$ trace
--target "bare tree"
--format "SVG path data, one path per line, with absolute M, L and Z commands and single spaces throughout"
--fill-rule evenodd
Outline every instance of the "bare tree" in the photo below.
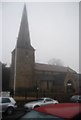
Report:
M 60 59 L 53 58 L 49 60 L 48 63 L 48 64 L 60 66 L 64 66 L 63 61 Z

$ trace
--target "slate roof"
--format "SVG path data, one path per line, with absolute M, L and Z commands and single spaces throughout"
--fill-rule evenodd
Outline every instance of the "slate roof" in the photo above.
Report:
M 75 71 L 68 67 L 61 66 L 51 65 L 47 64 L 35 63 L 35 70 L 47 71 L 56 72 L 65 72 L 63 73 L 68 72 L 77 73 Z

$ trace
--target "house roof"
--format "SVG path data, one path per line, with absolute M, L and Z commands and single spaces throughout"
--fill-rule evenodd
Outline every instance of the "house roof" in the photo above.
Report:
M 51 65 L 47 64 L 35 63 L 35 70 L 49 71 L 54 72 L 68 72 L 77 73 L 75 71 L 68 67 L 61 66 Z

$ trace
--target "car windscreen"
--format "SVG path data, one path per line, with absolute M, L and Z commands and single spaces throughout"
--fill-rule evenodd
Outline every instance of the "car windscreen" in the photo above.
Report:
M 33 110 L 30 112 L 29 112 L 23 116 L 20 120 L 25 120 L 29 118 L 30 119 L 31 117 L 31 120 L 34 118 L 35 119 L 36 118 L 36 120 L 37 120 L 37 118 L 42 118 L 42 120 L 44 119 L 45 120 L 45 118 L 48 120 L 48 119 L 51 120 L 49 119 L 53 118 L 53 120 L 63 120 L 65 119 L 52 115 L 43 113 Z
M 9 98 L 2 98 L 2 103 L 10 103 L 11 102 Z

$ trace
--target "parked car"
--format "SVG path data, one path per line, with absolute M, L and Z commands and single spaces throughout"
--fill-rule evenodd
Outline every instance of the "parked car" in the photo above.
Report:
M 58 101 L 50 98 L 41 98 L 36 100 L 25 104 L 24 107 L 25 109 L 30 110 L 34 108 L 39 107 L 43 105 L 51 104 L 55 104 L 60 103 Z
M 19 120 L 25 120 L 29 118 L 31 118 L 31 120 L 33 120 L 33 118 L 37 120 L 38 118 L 42 118 L 42 120 L 45 120 L 46 117 L 46 120 L 50 120 L 52 117 L 52 120 L 81 120 L 81 114 L 80 116 L 81 111 L 80 106 L 81 108 L 81 104 L 77 103 L 60 103 L 58 104 L 53 104 L 39 107 L 34 109 L 22 116 Z
M 17 107 L 16 102 L 12 97 L 0 97 L 0 109 L 1 107 L 0 112 L 4 112 L 10 115 L 12 114 Z
M 74 102 L 81 103 L 81 95 L 76 95 L 72 96 L 70 100 L 72 101 L 70 102 Z

